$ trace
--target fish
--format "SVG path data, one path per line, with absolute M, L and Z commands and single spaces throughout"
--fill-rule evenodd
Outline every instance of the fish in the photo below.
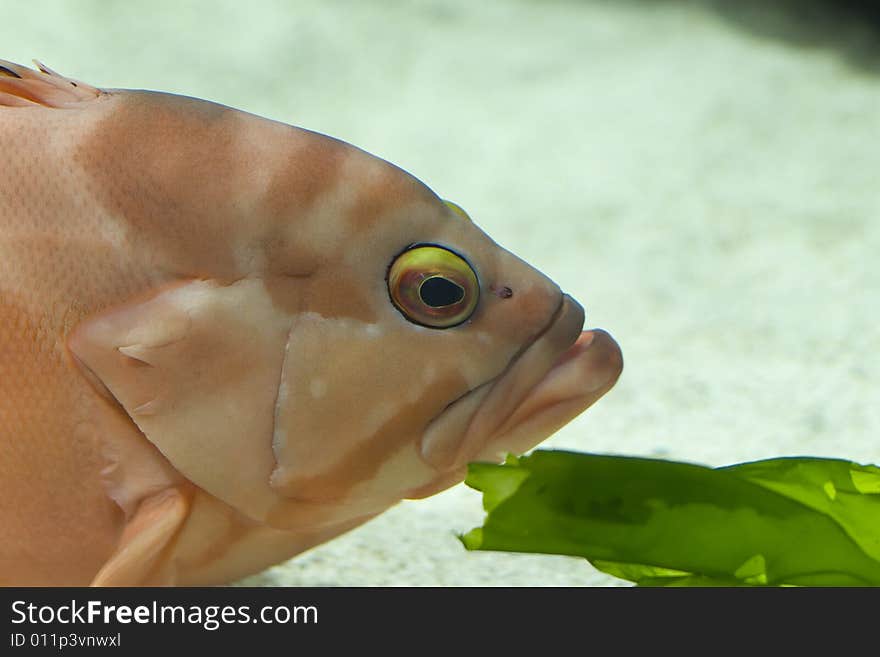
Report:
M 404 499 L 423 499 L 463 481 L 469 461 L 498 461 L 534 447 L 598 400 L 615 384 L 624 365 L 619 344 L 603 329 L 584 330 L 585 310 L 552 280 L 493 241 L 459 205 L 443 199 L 407 171 L 343 141 L 205 100 L 155 91 L 100 88 L 66 77 L 35 61 L 36 69 L 0 60 L 0 536 L 0 584 L 39 586 L 196 586 L 225 584 L 275 565 L 363 524 Z

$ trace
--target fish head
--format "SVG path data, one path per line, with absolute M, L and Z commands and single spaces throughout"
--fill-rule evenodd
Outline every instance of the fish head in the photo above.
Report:
M 340 140 L 200 100 L 150 92 L 110 90 L 88 108 L 96 116 L 75 152 L 92 205 L 115 227 L 109 234 L 130 247 L 125 263 L 156 283 L 135 299 L 118 299 L 83 319 L 67 342 L 83 372 L 126 411 L 141 432 L 182 476 L 252 519 L 282 529 L 343 523 L 380 512 L 401 499 L 428 496 L 463 480 L 470 460 L 494 460 L 532 448 L 601 397 L 616 381 L 623 366 L 619 347 L 604 330 L 583 331 L 584 309 L 545 275 L 495 243 L 458 205 L 445 201 L 408 172 Z
M 289 499 L 315 503 L 382 504 L 430 495 L 463 480 L 469 460 L 501 460 L 507 452 L 520 453 L 539 443 L 608 391 L 620 375 L 623 360 L 616 342 L 604 331 L 583 331 L 584 310 L 545 275 L 495 243 L 458 205 L 441 199 L 411 175 L 379 159 L 358 153 L 351 155 L 325 209 L 314 208 L 305 224 L 326 235 L 289 336 L 278 396 L 273 448 L 277 465 L 271 476 L 271 487 Z M 306 250 L 323 241 L 306 236 Z

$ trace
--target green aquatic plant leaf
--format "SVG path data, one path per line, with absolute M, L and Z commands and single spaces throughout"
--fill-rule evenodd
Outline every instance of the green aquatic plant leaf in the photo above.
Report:
M 806 458 L 778 458 L 716 469 L 693 464 L 651 459 L 544 450 L 538 450 L 527 456 L 507 459 L 506 464 L 470 463 L 466 484 L 482 492 L 487 516 L 483 525 L 460 537 L 466 548 L 583 556 L 602 571 L 644 586 L 745 586 L 749 585 L 880 586 L 880 468 L 836 459 Z

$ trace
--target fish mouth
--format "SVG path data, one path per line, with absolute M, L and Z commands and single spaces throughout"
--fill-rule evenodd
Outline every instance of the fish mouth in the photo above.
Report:
M 420 443 L 420 455 L 430 465 L 441 472 L 457 469 L 474 460 L 499 460 L 507 453 L 521 453 L 542 441 L 593 403 L 613 386 L 620 374 L 623 362 L 619 346 L 608 333 L 599 329 L 583 331 L 584 312 L 581 306 L 568 295 L 563 295 L 559 306 L 544 329 L 513 357 L 503 372 L 454 401 L 428 425 Z

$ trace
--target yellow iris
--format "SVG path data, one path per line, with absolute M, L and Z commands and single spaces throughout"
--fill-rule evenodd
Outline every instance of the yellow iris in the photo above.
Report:
M 479 300 L 479 284 L 474 270 L 462 257 L 447 249 L 434 245 L 417 245 L 401 253 L 391 265 L 387 276 L 389 293 L 393 303 L 408 320 L 418 324 L 434 328 L 448 328 L 463 323 L 473 314 Z

